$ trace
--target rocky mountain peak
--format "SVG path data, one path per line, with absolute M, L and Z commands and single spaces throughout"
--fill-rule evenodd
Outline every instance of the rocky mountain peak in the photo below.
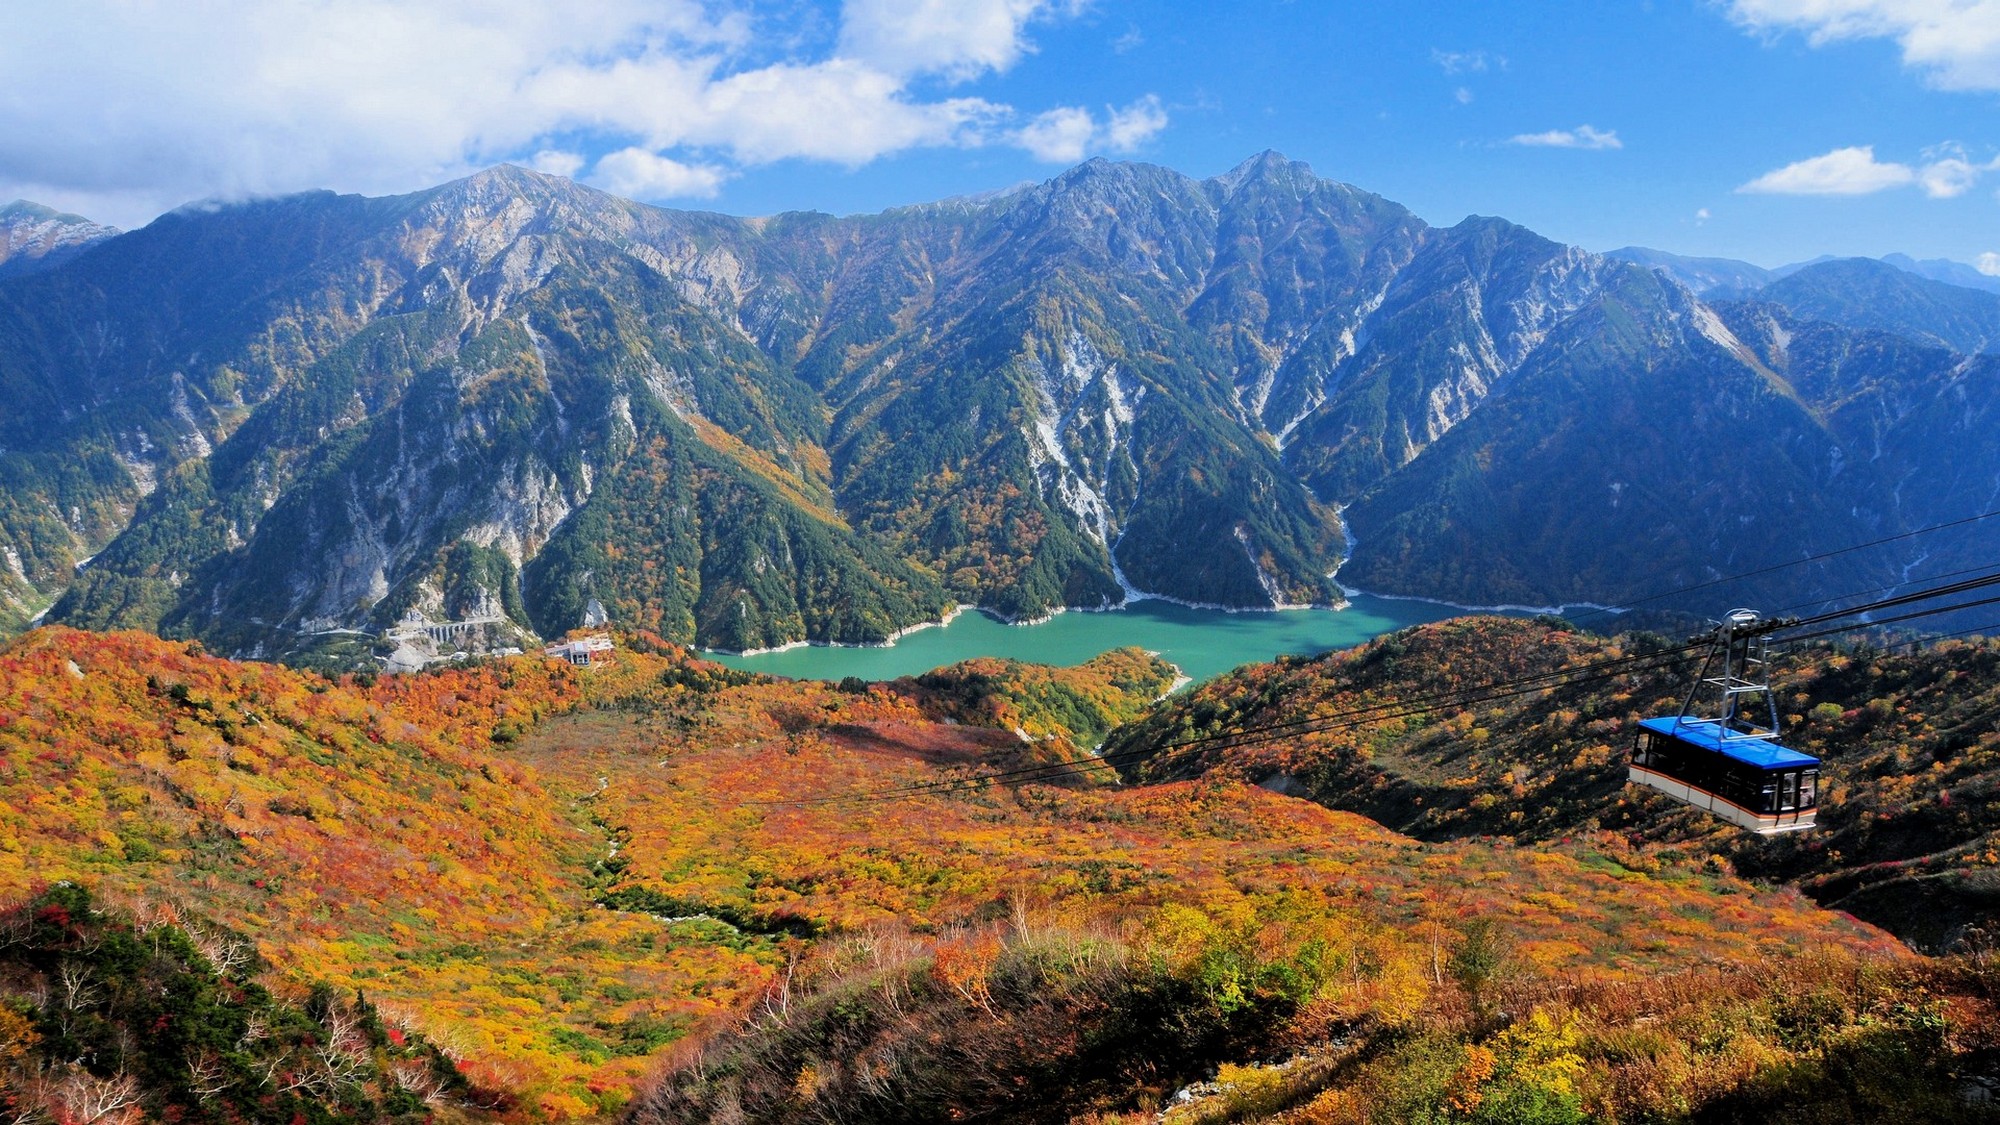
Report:
M 23 274 L 51 266 L 121 232 L 115 228 L 99 224 L 81 216 L 63 212 L 26 200 L 17 200 L 0 209 L 0 277 Z
M 1113 603 L 1133 590 L 1231 606 L 1330 601 L 1345 533 L 1330 506 L 1352 510 L 1351 573 L 1366 587 L 1481 603 L 1611 598 L 1782 549 L 1653 535 L 1658 526 L 1703 531 L 1734 510 L 1801 511 L 1799 543 L 1856 542 L 1933 514 L 1880 501 L 1912 472 L 1940 477 L 1927 496 L 1966 495 L 1956 471 L 1991 482 L 1993 424 L 1945 396 L 1950 352 L 1869 344 L 1899 326 L 1976 344 L 2000 337 L 1976 304 L 1808 284 L 1849 264 L 1800 271 L 1788 311 L 1813 330 L 1735 325 L 1666 278 L 1484 216 L 1436 230 L 1400 206 L 1269 151 L 1206 181 L 1152 165 L 1095 160 L 1041 184 L 980 199 L 850 218 L 796 214 L 755 221 L 640 205 L 564 179 L 505 164 L 426 191 L 379 200 L 323 193 L 190 207 L 7 293 L 0 305 L 0 442 L 30 458 L 0 517 L 0 628 L 61 596 L 51 620 L 185 629 L 233 652 L 316 644 L 322 626 L 392 625 L 436 592 L 484 590 L 518 626 L 560 633 L 602 608 L 616 621 L 735 649 L 811 640 L 879 640 L 965 601 L 1014 617 Z M 1770 477 L 1747 458 L 1721 491 L 1682 471 L 1716 447 L 1736 450 L 1746 426 L 1793 437 L 1790 476 Z M 1827 387 L 1895 387 L 1894 411 L 1826 421 Z M 1894 452 L 1903 419 L 1957 436 L 1949 465 Z M 1668 435 L 1629 420 L 1688 417 Z M 14 222 L 54 222 L 43 210 L 14 207 Z M 1608 510 L 1624 524 L 1609 540 L 1595 532 Z M 1837 329 L 1868 314 L 1872 336 Z M 1852 567 L 1826 582 L 1877 578 Z
M 423 202 L 423 214 L 434 219 L 484 219 L 532 213 L 545 216 L 561 213 L 568 219 L 584 213 L 630 212 L 642 206 L 574 181 L 510 164 L 500 164 L 413 196 Z
M 1224 196 L 1232 195 L 1248 184 L 1280 184 L 1295 188 L 1317 186 L 1327 182 L 1320 179 L 1306 162 L 1292 160 L 1275 150 L 1267 149 L 1208 181 L 1219 189 Z

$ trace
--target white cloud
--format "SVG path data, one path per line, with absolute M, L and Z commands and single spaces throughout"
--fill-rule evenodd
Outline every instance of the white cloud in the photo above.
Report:
M 1524 146 L 1568 148 L 1592 150 L 1609 150 L 1622 149 L 1623 145 L 1614 130 L 1599 130 L 1585 123 L 1572 130 L 1551 130 L 1546 132 L 1514 135 L 1507 143 Z
M 659 199 L 714 196 L 728 175 L 724 170 L 711 165 L 690 165 L 634 147 L 607 154 L 599 159 L 594 170 L 594 178 L 614 194 L 642 199 Z
M 1739 187 L 1738 192 L 1758 194 L 1820 195 L 1861 195 L 1907 185 L 1916 181 L 1917 173 L 1906 164 L 1876 162 L 1872 146 L 1853 146 L 1834 150 L 1823 155 L 1795 162 L 1761 176 Z
M 1877 161 L 1872 146 L 1845 147 L 1774 170 L 1738 188 L 1744 193 L 1808 195 L 1862 195 L 1913 185 L 1919 186 L 1930 199 L 1955 198 L 1970 190 L 1984 173 L 2000 170 L 2000 158 L 1983 164 L 1970 160 L 1961 145 L 1948 143 L 1925 150 L 1921 164 Z
M 1078 107 L 1063 107 L 1042 113 L 1015 133 L 1016 142 L 1038 160 L 1049 163 L 1071 163 L 1082 159 L 1097 131 L 1097 126 L 1089 111 Z
M 1697 225 L 1701 225 L 1707 221 L 1712 217 L 1709 209 L 1705 208 L 1699 208 L 1695 214 L 1695 221 Z
M 1456 89 L 1454 95 L 1456 101 L 1462 105 L 1470 104 L 1474 99 L 1474 93 L 1467 87 L 1461 86 Z
M 1036 159 L 1048 163 L 1073 163 L 1093 151 L 1130 153 L 1144 144 L 1168 125 L 1168 115 L 1157 98 L 1150 95 L 1120 109 L 1110 109 L 1101 123 L 1087 110 L 1080 107 L 1063 107 L 1043 113 L 1013 133 L 1013 141 L 1030 152 Z
M 1918 181 L 1927 195 L 1933 198 L 1951 198 L 1965 193 L 1974 185 L 1982 169 L 1959 157 L 1947 157 L 1925 165 L 1918 173 Z
M 1925 149 L 1921 155 L 1925 162 L 1918 170 L 1918 182 L 1929 197 L 1938 199 L 1955 198 L 1971 190 L 1986 172 L 2000 171 L 2000 156 L 1982 164 L 1973 160 L 1963 145 L 1956 142 L 1948 142 Z
M 626 187 L 650 184 L 655 197 L 707 193 L 745 167 L 794 157 L 856 165 L 916 147 L 1018 143 L 1039 155 L 1065 147 L 1030 111 L 950 92 L 950 85 L 1010 67 L 1031 50 L 1030 26 L 1075 14 L 1075 0 L 846 0 L 836 47 L 809 48 L 826 40 L 802 10 L 765 8 L 757 20 L 729 9 L 738 0 L 599 0 L 578 6 L 538 0 L 189 0 L 175 5 L 109 0 L 46 0 L 0 35 L 0 198 L 25 195 L 129 227 L 190 198 L 247 196 L 322 187 L 375 193 L 412 190 L 506 159 Z M 1142 100 L 1094 125 L 1085 150 L 1127 151 L 1165 125 L 1157 101 Z M 589 153 L 615 153 L 591 168 Z
M 1979 255 L 1974 264 L 1981 273 L 1990 276 L 2000 277 L 2000 253 L 1992 252 L 1986 252 Z
M 739 160 L 757 164 L 790 157 L 807 157 L 858 166 L 885 154 L 919 146 L 976 143 L 981 137 L 979 127 L 1006 116 L 1007 108 L 972 97 L 924 103 L 903 98 L 901 80 L 845 58 L 809 65 L 782 64 L 739 74 L 709 84 L 685 103 L 647 117 L 644 130 L 656 147 L 691 145 L 729 149 Z
M 545 149 L 534 154 L 528 161 L 528 166 L 537 171 L 566 178 L 574 178 L 587 162 L 586 158 L 578 153 L 552 149 Z
M 1128 153 L 1134 151 L 1149 141 L 1166 127 L 1169 122 L 1168 116 L 1156 95 L 1148 95 L 1121 109 L 1112 110 L 1102 132 L 1103 145 L 1107 150 L 1118 153 Z
M 1922 71 L 1939 88 L 1965 90 L 2000 90 L 2000 0 L 1729 0 L 1729 14 L 1741 26 L 1764 33 L 1800 31 L 1816 46 L 1839 40 L 1882 38 L 1897 41 L 1905 64 Z
M 840 45 L 842 55 L 899 75 L 935 73 L 957 78 L 968 78 L 984 72 L 1007 69 L 1029 48 L 1023 34 L 1026 23 L 1056 7 L 1046 0 L 847 0 L 843 9 Z

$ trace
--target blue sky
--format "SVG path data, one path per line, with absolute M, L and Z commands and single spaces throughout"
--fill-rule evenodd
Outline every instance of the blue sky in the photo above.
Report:
M 1272 148 L 1448 225 L 1471 213 L 1499 215 L 1593 250 L 1632 244 L 1774 264 L 1822 255 L 1907 253 L 2000 266 L 2000 0 L 1668 0 L 1601 2 L 1367 4 L 1305 0 L 852 0 L 806 3 L 602 0 L 580 7 L 519 0 L 68 0 L 30 0 L 0 49 L 0 198 L 22 195 L 129 227 L 183 201 L 328 187 L 375 194 L 418 189 L 501 159 L 533 164 L 648 201 L 753 215 L 798 208 L 853 213 L 1046 178 L 1087 155 L 1150 161 L 1204 176 Z

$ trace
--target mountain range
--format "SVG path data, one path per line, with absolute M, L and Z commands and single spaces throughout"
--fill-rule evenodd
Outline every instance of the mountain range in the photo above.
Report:
M 1092 161 L 1038 186 L 862 216 L 787 214 L 757 220 L 643 206 L 555 177 L 505 166 L 414 195 L 375 199 L 322 193 L 185 208 L 115 237 L 43 216 L 73 239 L 0 280 L 0 625 L 42 620 L 190 635 L 228 653 L 305 658 L 361 633 L 456 621 L 494 647 L 604 621 L 731 650 L 813 641 L 876 642 L 968 603 L 1013 620 L 1148 595 L 1233 607 L 1337 603 L 1348 585 L 1468 603 L 1618 602 L 1793 562 L 1989 509 L 2000 496 L 1995 297 L 1876 263 L 1822 262 L 1753 289 L 1725 270 L 1705 297 L 1673 269 L 1565 246 L 1498 218 L 1435 228 L 1397 204 L 1269 152 L 1205 181 L 1153 166 Z M 1732 590 L 1776 605 L 1874 588 L 1991 552 L 2000 535 L 1971 524 L 1952 534 L 1834 555 Z
M 1808 268 L 1835 261 L 1874 261 L 1923 279 L 2000 294 L 2000 275 L 1987 273 L 1967 263 L 1941 258 L 1920 260 L 1896 252 L 1877 259 L 1847 259 L 1825 254 L 1810 260 L 1768 268 L 1736 259 L 1686 256 L 1640 246 L 1629 246 L 1606 252 L 1607 256 L 1666 271 L 1701 295 L 1728 291 L 1747 293 Z

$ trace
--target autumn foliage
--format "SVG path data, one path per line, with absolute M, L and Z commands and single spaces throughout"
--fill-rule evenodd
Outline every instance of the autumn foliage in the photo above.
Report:
M 1671 681 L 1637 679 L 1204 756 L 1192 747 L 1158 753 L 1123 786 L 1106 769 L 1040 774 L 1052 761 L 1091 767 L 1096 731 L 1139 714 L 1105 745 L 1109 753 L 1590 659 L 1621 644 L 1528 623 L 1471 622 L 1419 630 L 1347 655 L 1254 668 L 1150 708 L 1166 672 L 1136 651 L 1065 671 L 980 661 L 894 684 L 786 682 L 727 670 L 656 639 L 626 637 L 609 662 L 583 671 L 532 656 L 425 675 L 337 680 L 220 659 L 149 637 L 38 630 L 0 650 L 0 892 L 18 901 L 61 878 L 138 919 L 168 915 L 247 934 L 274 991 L 364 993 L 386 1028 L 438 1047 L 469 1091 L 453 1111 L 545 1120 L 627 1112 L 642 1120 L 1150 1120 L 1181 1086 L 1208 1081 L 1168 1120 L 1651 1120 L 1698 1112 L 1745 1118 L 1848 1061 L 1926 1058 L 1934 1079 L 1991 1049 L 1990 971 L 1978 955 L 1924 962 L 1883 932 L 1784 887 L 1750 883 L 1725 838 L 1684 818 L 1657 832 L 1564 821 L 1589 799 L 1619 809 L 1617 736 Z M 1981 681 L 1919 676 L 1924 714 L 1958 714 Z M 1893 733 L 1905 703 L 1838 717 L 1838 724 Z M 1887 1081 L 1821 1095 L 1850 1108 L 1901 1094 Z M 1963 723 L 1952 728 L 1967 757 L 1985 743 Z
M 1639 718 L 1676 713 L 1699 666 L 1699 652 L 1638 671 L 1592 672 L 1594 664 L 1675 648 L 1656 636 L 1594 636 L 1544 620 L 1466 618 L 1405 630 L 1343 653 L 1250 666 L 1210 682 L 1126 728 L 1107 746 L 1138 780 L 1201 776 L 1287 782 L 1287 789 L 1434 841 L 1496 835 L 1537 842 L 1583 839 L 1644 871 L 1694 864 L 1800 885 L 1821 902 L 1865 917 L 1935 951 L 1992 931 L 2000 848 L 2000 804 L 1990 799 L 2000 771 L 2000 646 L 1990 641 L 1948 641 L 1920 648 L 1810 647 L 1786 654 L 1774 671 L 1786 744 L 1824 759 L 1818 828 L 1809 834 L 1761 838 L 1625 782 L 1625 763 Z M 1483 687 L 1574 669 L 1575 680 L 1482 700 L 1427 707 L 1408 702 L 1483 693 Z M 1300 723 L 1323 729 L 1243 738 L 1233 734 Z

